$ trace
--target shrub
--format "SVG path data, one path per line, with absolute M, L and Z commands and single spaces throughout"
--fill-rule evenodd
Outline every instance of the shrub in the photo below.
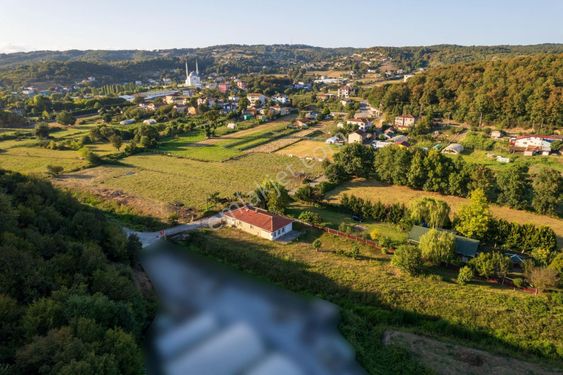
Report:
M 465 266 L 461 268 L 460 269 L 457 278 L 457 283 L 461 285 L 464 285 L 470 282 L 474 276 L 473 271 L 470 267 L 466 266 Z
M 391 261 L 391 264 L 403 271 L 411 275 L 417 275 L 421 270 L 421 265 L 422 261 L 421 256 L 421 250 L 417 246 L 411 245 L 401 245 L 396 249 Z
M 315 239 L 312 244 L 313 248 L 317 251 L 319 251 L 321 247 L 321 245 L 322 245 L 320 240 L 319 239 Z
M 558 282 L 558 277 L 556 271 L 550 268 L 546 268 L 536 267 L 531 270 L 529 282 L 536 288 L 541 292 L 545 290 L 556 286 Z
M 311 211 L 304 211 L 302 212 L 301 212 L 298 218 L 298 219 L 308 223 L 313 224 L 319 225 L 322 221 L 322 220 L 319 214 Z
M 47 168 L 47 174 L 52 177 L 56 177 L 60 175 L 64 170 L 65 169 L 61 166 L 48 165 Z
M 521 278 L 514 278 L 512 281 L 515 287 L 520 288 L 522 288 L 524 284 L 524 280 Z

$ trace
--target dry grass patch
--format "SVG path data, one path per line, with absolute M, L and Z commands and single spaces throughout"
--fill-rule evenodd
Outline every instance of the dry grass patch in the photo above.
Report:
M 302 140 L 298 142 L 278 150 L 277 153 L 283 155 L 291 156 L 295 156 L 301 158 L 326 159 L 332 160 L 333 155 L 336 151 L 334 147 L 325 143 L 321 141 L 309 140 Z

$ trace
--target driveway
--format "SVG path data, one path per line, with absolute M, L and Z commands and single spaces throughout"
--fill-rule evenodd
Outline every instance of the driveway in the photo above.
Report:
M 164 237 L 171 236 L 182 233 L 195 230 L 206 227 L 212 228 L 215 227 L 221 223 L 221 216 L 218 214 L 213 216 L 194 221 L 187 224 L 183 224 L 164 229 L 160 231 L 152 232 L 143 232 L 137 231 L 124 227 L 123 230 L 128 235 L 135 234 L 139 239 L 143 247 L 147 247 Z

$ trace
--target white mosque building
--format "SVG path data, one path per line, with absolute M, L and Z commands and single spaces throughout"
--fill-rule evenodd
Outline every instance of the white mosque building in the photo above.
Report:
M 187 60 L 185 65 L 186 73 L 185 86 L 187 87 L 200 88 L 202 87 L 201 80 L 199 75 L 198 64 L 197 60 L 196 59 L 195 68 L 196 66 L 195 71 L 189 72 Z

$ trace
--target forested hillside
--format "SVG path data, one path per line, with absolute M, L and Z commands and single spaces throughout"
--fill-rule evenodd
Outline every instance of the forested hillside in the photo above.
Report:
M 458 64 L 430 69 L 411 78 L 405 83 L 375 87 L 368 93 L 370 102 L 393 115 L 408 113 L 418 116 L 422 114 L 431 114 L 477 125 L 481 119 L 483 123 L 499 125 L 504 128 L 520 126 L 531 127 L 543 132 L 563 127 L 563 54 L 541 54 L 537 55 L 490 61 Z
M 0 374 L 138 374 L 143 372 L 143 359 L 139 344 L 149 316 L 148 304 L 133 283 L 131 265 L 140 246 L 137 239 L 126 239 L 119 227 L 107 221 L 102 214 L 80 204 L 68 195 L 56 190 L 47 182 L 0 170 Z

